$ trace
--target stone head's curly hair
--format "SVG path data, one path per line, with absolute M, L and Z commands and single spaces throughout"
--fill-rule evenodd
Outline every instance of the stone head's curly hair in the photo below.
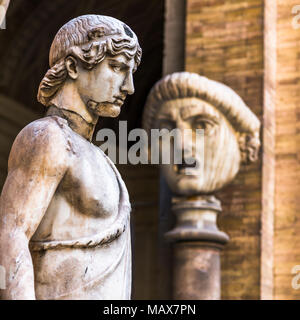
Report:
M 141 60 L 142 51 L 137 38 L 133 31 L 124 23 L 114 18 L 100 15 L 85 15 L 74 19 L 65 24 L 57 33 L 51 45 L 49 56 L 49 63 L 50 67 L 40 84 L 37 97 L 39 102 L 47 106 L 51 105 L 51 100 L 62 86 L 68 75 L 65 63 L 65 58 L 70 55 L 75 57 L 80 60 L 86 69 L 91 69 L 102 61 L 107 54 L 114 56 L 122 53 L 128 58 L 135 58 L 135 71 Z
M 260 128 L 260 122 L 252 111 L 246 105 L 240 97 L 231 89 L 227 86 L 219 82 L 214 81 L 195 73 L 185 72 L 178 72 L 166 76 L 155 84 L 148 95 L 144 109 L 143 120 L 143 128 L 149 133 L 152 128 L 156 128 L 156 123 L 157 115 L 162 104 L 167 101 L 180 98 L 195 97 L 211 103 L 215 107 L 224 115 L 239 134 L 239 143 L 241 154 L 242 162 L 254 161 L 257 159 L 260 146 L 259 134 Z

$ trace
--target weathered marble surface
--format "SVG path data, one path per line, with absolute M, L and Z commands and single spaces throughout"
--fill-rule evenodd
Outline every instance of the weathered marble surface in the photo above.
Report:
M 161 170 L 173 195 L 171 211 L 176 217 L 176 224 L 173 230 L 166 233 L 166 238 L 174 243 L 173 298 L 178 299 L 198 299 L 202 300 L 221 299 L 221 282 L 220 251 L 229 239 L 228 235 L 218 229 L 217 222 L 217 216 L 222 211 L 220 202 L 214 197 L 214 193 L 232 181 L 238 172 L 241 164 L 257 159 L 260 145 L 259 136 L 260 122 L 237 94 L 227 86 L 194 73 L 184 72 L 179 72 L 168 75 L 155 84 L 148 96 L 143 117 L 143 126 L 149 133 L 151 129 L 177 129 L 182 138 L 186 137 L 188 129 L 193 133 L 187 140 L 175 139 L 171 147 L 177 154 L 184 153 L 187 158 L 196 160 L 197 166 L 188 164 L 182 157 L 182 164 L 176 164 L 172 157 L 170 164 L 161 164 Z M 202 148 L 197 148 L 196 139 L 196 129 L 204 129 L 204 143 Z M 165 142 L 161 142 L 161 149 L 165 146 Z
M 134 94 L 134 88 L 132 76 L 140 61 L 141 51 L 135 34 L 124 23 L 111 17 L 88 15 L 73 19 L 59 30 L 52 44 L 50 52 L 50 68 L 41 83 L 38 95 L 39 101 L 48 107 L 47 117 L 31 123 L 22 130 L 15 140 L 9 157 L 8 174 L 1 196 L 0 205 L 0 264 L 6 268 L 6 290 L 0 290 L 1 299 L 130 299 L 131 291 L 131 251 L 130 228 L 130 205 L 127 189 L 115 166 L 103 152 L 91 143 L 93 132 L 99 117 L 117 117 L 127 94 Z
M 203 154 L 197 153 L 195 142 L 195 138 L 184 146 L 179 139 L 175 145 L 175 149 L 181 150 L 185 147 L 188 151 L 187 157 L 201 162 L 204 153 L 203 171 L 199 172 L 196 167 L 193 174 L 186 175 L 184 169 L 187 167 L 183 163 L 180 167 L 172 162 L 161 166 L 163 173 L 170 188 L 175 194 L 186 196 L 205 194 L 210 194 L 220 189 L 232 181 L 238 172 L 242 162 L 253 161 L 257 159 L 258 151 L 260 146 L 259 135 L 260 122 L 252 112 L 235 92 L 223 84 L 189 72 L 179 72 L 168 75 L 154 85 L 147 99 L 143 119 L 143 126 L 148 132 L 153 128 L 180 129 L 183 137 L 186 129 L 195 130 L 204 128 L 204 150 Z M 193 167 L 188 170 L 193 173 Z

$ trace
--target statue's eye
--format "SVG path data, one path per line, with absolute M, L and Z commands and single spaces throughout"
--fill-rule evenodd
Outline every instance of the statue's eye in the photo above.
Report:
M 217 124 L 216 122 L 210 119 L 199 117 L 195 119 L 193 123 L 193 128 L 196 129 L 200 129 L 204 130 L 204 134 L 207 135 L 211 134 L 215 128 Z
M 159 129 L 166 129 L 171 130 L 175 128 L 175 123 L 173 121 L 165 119 L 161 119 L 163 120 L 159 120 Z
M 122 66 L 118 64 L 110 64 L 110 68 L 111 67 L 113 71 L 118 72 L 122 70 Z

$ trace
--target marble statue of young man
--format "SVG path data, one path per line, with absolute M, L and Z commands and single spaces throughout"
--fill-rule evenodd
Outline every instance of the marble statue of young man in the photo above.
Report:
M 6 269 L 6 290 L 0 290 L 1 299 L 130 299 L 131 289 L 131 252 L 129 215 L 130 205 L 127 190 L 116 168 L 100 149 L 91 143 L 93 132 L 99 117 L 114 117 L 118 116 L 126 96 L 134 93 L 133 74 L 141 60 L 141 49 L 136 36 L 128 26 L 120 21 L 111 17 L 96 15 L 85 15 L 71 20 L 60 29 L 55 37 L 50 50 L 50 67 L 39 87 L 38 100 L 48 108 L 46 117 L 33 122 L 24 128 L 15 140 L 9 158 L 7 179 L 2 192 L 0 206 L 0 264 Z

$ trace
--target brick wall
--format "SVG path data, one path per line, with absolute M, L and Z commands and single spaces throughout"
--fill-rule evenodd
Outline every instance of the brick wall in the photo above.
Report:
M 294 5 L 300 4 L 299 0 L 277 0 L 277 56 L 276 91 L 276 174 L 275 197 L 275 227 L 274 250 L 274 298 L 279 299 L 300 299 L 300 290 L 296 290 L 292 289 L 291 284 L 292 277 L 291 270 L 294 265 L 300 265 L 300 249 L 298 240 L 300 240 L 300 199 L 299 195 L 300 191 L 300 134 L 299 130 L 300 126 L 300 29 L 294 30 L 291 25 L 293 16 L 291 12 Z
M 262 0 L 243 1 L 217 0 L 206 1 L 202 0 L 187 0 L 186 40 L 186 71 L 195 72 L 226 84 L 237 92 L 256 115 L 261 117 L 263 108 L 263 43 L 264 39 L 263 26 L 264 9 Z M 222 200 L 223 212 L 219 219 L 219 228 L 228 233 L 231 239 L 224 251 L 222 257 L 222 299 L 260 299 L 260 272 L 261 220 L 262 176 L 261 161 L 255 164 L 243 167 L 234 182 L 220 193 L 218 197 Z

